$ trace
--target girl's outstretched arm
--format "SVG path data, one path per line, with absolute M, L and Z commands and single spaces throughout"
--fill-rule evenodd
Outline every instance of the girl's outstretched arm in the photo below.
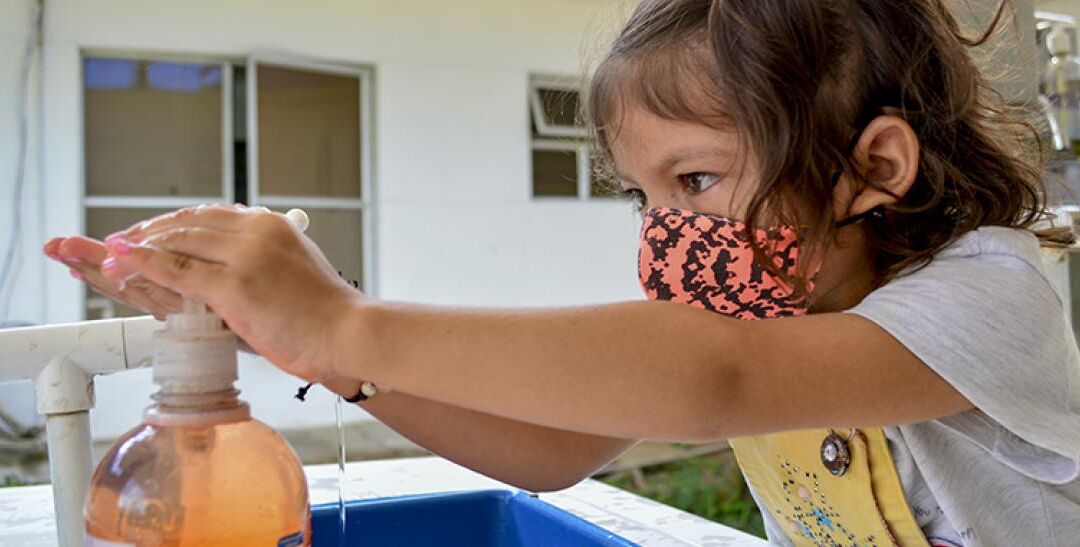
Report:
M 315 245 L 279 215 L 243 208 L 207 206 L 165 215 L 108 238 L 109 251 L 116 260 L 101 265 L 106 279 L 118 271 L 135 272 L 173 291 L 203 299 L 250 346 L 283 370 L 309 380 L 322 381 L 338 376 L 373 381 L 410 395 L 528 423 L 608 437 L 708 441 L 734 436 L 811 427 L 848 427 L 910 423 L 949 415 L 972 407 L 967 400 L 889 334 L 867 319 L 848 314 L 826 314 L 762 321 L 740 321 L 678 303 L 640 302 L 546 310 L 469 310 L 374 302 L 342 281 Z
M 424 398 L 546 426 L 619 437 L 699 441 L 797 428 L 863 426 L 915 422 L 948 415 L 970 408 L 970 403 L 892 337 L 869 320 L 849 314 L 829 314 L 763 321 L 739 321 L 677 303 L 639 302 L 548 310 L 466 310 L 364 301 L 352 308 L 341 339 L 353 341 L 339 347 L 338 374 L 367 379 Z

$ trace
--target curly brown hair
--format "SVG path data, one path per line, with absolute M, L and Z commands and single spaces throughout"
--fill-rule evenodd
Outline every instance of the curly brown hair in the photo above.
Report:
M 884 281 L 907 269 L 927 264 L 937 252 L 964 234 L 981 226 L 1029 227 L 1044 217 L 1043 147 L 1035 130 L 1015 115 L 983 77 L 969 50 L 986 43 L 1012 12 L 1011 2 L 1002 0 L 987 31 L 976 37 L 966 37 L 942 0 L 646 0 L 639 4 L 592 76 L 585 113 L 601 155 L 610 166 L 610 143 L 618 136 L 620 115 L 630 103 L 667 119 L 689 121 L 737 130 L 743 149 L 751 152 L 761 177 L 747 210 L 748 229 L 778 223 L 800 226 L 803 252 L 817 257 L 834 237 L 833 198 L 835 174 L 841 170 L 865 184 L 871 184 L 848 159 L 850 141 L 873 117 L 886 112 L 903 118 L 913 128 L 922 149 L 916 182 L 883 217 L 867 223 L 879 278 Z M 769 264 L 767 249 L 756 249 L 763 264 Z M 796 287 L 806 288 L 805 278 L 791 280 Z

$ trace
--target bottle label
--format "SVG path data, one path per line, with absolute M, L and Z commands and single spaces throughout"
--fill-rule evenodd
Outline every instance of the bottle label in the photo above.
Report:
M 122 543 L 114 542 L 93 537 L 94 536 L 87 535 L 86 542 L 86 547 L 135 547 L 135 544 L 129 543 Z
M 304 536 L 302 530 L 293 534 L 280 538 L 276 547 L 301 547 L 304 542 Z

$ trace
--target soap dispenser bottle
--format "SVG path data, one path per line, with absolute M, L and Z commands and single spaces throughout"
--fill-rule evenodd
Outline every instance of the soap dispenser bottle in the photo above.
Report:
M 235 336 L 200 302 L 185 299 L 184 312 L 167 316 L 165 329 L 154 334 L 152 381 L 160 388 L 140 425 L 123 435 L 103 457 L 92 478 L 85 507 L 86 531 L 90 547 L 223 545 L 293 547 L 310 545 L 310 512 L 306 480 L 299 459 L 285 440 L 269 427 L 251 417 L 250 410 L 233 385 L 237 378 L 237 344 Z

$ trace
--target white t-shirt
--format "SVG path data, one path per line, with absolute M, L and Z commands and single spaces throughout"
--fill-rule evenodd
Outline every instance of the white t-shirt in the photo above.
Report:
M 1036 238 L 1027 231 L 988 226 L 968 234 L 937 254 L 928 266 L 897 278 L 871 293 L 851 311 L 881 326 L 975 405 L 975 410 L 927 422 L 884 428 L 909 505 L 932 545 L 994 546 L 1015 545 L 1080 546 L 1080 352 L 1058 295 L 1043 270 Z M 786 537 L 769 515 L 765 517 L 770 540 L 786 545 Z

